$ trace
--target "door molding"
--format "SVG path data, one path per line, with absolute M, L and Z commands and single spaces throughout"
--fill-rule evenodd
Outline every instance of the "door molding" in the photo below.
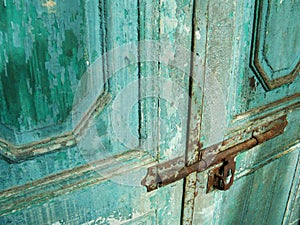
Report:
M 273 2 L 274 5 L 270 5 L 269 1 L 261 0 L 257 0 L 256 3 L 255 10 L 253 40 L 251 58 L 251 65 L 254 72 L 259 80 L 263 86 L 267 91 L 277 88 L 290 83 L 294 81 L 299 74 L 300 70 L 300 54 L 296 55 L 291 58 L 286 57 L 288 56 L 281 55 L 280 58 L 289 61 L 285 64 L 289 64 L 289 68 L 275 68 L 270 59 L 269 58 L 271 53 L 269 49 L 275 49 L 282 46 L 276 46 L 276 44 L 266 42 L 270 41 L 267 36 L 275 36 L 275 34 L 272 34 L 272 25 L 277 22 L 271 20 L 271 7 L 275 7 L 276 2 Z M 286 18 L 281 18 L 281 23 L 279 26 L 284 30 L 291 31 L 287 28 L 290 24 Z M 292 34 L 289 33 L 286 35 L 295 36 L 297 32 L 293 32 Z M 280 4 L 278 8 L 287 6 L 284 4 Z M 291 12 L 298 9 L 295 5 L 295 9 L 291 8 Z M 297 44 L 292 42 L 293 46 L 297 46 Z M 281 41 L 286 41 L 283 37 Z M 285 11 L 291 13 L 288 9 Z M 297 40 L 297 37 L 294 38 Z
M 40 141 L 18 146 L 11 143 L 5 140 L 0 139 L 0 156 L 10 163 L 19 163 L 33 158 L 41 155 L 50 153 L 68 148 L 76 145 L 77 141 L 76 141 L 88 126 L 91 121 L 98 116 L 103 109 L 108 105 L 111 99 L 111 95 L 106 91 L 100 95 L 95 103 L 91 106 L 80 120 L 77 125 L 74 129 L 61 135 L 44 139 Z
M 0 217 L 11 213 L 15 211 L 30 207 L 40 203 L 46 202 L 53 198 L 84 188 L 88 186 L 92 186 L 109 180 L 116 176 L 131 172 L 131 171 L 142 168 L 146 166 L 150 166 L 153 164 L 154 160 L 147 152 L 138 150 L 134 150 L 104 159 L 95 161 L 88 164 L 77 167 L 54 174 L 22 185 L 5 190 L 0 191 Z

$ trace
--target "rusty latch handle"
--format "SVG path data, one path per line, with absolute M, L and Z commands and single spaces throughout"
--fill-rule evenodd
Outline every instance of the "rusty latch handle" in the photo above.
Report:
M 267 131 L 260 133 L 254 129 L 252 132 L 252 137 L 239 144 L 222 151 L 219 150 L 222 144 L 218 144 L 201 150 L 202 158 L 197 162 L 189 166 L 185 166 L 185 161 L 184 157 L 180 157 L 173 160 L 156 165 L 148 168 L 148 172 L 144 179 L 142 180 L 141 184 L 147 187 L 147 192 L 152 191 L 160 187 L 165 186 L 169 184 L 179 180 L 185 178 L 190 174 L 194 172 L 201 172 L 219 164 L 223 163 L 225 167 L 224 162 L 228 162 L 229 158 L 231 163 L 230 166 L 231 173 L 230 182 L 224 180 L 228 178 L 228 175 L 215 174 L 213 177 L 217 179 L 213 181 L 214 186 L 220 189 L 226 190 L 232 185 L 234 178 L 235 163 L 234 160 L 235 156 L 241 152 L 248 150 L 283 133 L 285 128 L 287 124 L 286 116 L 284 116 L 271 123 L 266 125 L 269 129 Z M 224 172 L 227 173 L 229 170 Z

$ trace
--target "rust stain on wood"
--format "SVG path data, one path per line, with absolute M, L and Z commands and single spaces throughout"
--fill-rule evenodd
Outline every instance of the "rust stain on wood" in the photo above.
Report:
M 251 77 L 250 79 L 249 77 L 250 88 L 251 86 L 252 90 L 256 90 L 256 84 L 255 77 Z

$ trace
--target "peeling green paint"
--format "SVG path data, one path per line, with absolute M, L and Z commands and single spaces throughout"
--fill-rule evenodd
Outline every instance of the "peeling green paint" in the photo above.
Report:
M 89 19 L 86 15 L 87 5 L 84 1 L 73 1 L 72 6 L 67 3 L 60 2 L 56 4 L 52 1 L 45 2 L 41 1 L 36 1 L 30 4 L 25 1 L 21 1 L 17 4 L 9 1 L 6 8 L 1 7 L 1 12 L 0 16 L 1 24 L 1 58 L 1 88 L 0 93 L 2 93 L 0 118 L 2 124 L 16 131 L 26 131 L 47 126 L 63 123 L 67 118 L 72 107 L 76 85 L 87 67 L 86 63 L 88 55 L 92 54 L 97 55 L 97 49 L 91 49 L 87 52 L 87 36 L 89 27 L 86 26 Z M 95 38 L 101 39 L 100 33 Z M 96 7 L 94 10 L 98 11 Z
M 92 110 L 100 112 L 94 117 L 88 117 L 90 127 L 84 127 L 73 133 L 77 146 L 67 147 L 13 165 L 0 158 L 0 195 L 9 199 L 0 206 L 0 224 L 191 224 L 226 224 L 263 222 L 273 224 L 283 219 L 288 223 L 300 219 L 296 211 L 300 203 L 293 200 L 299 196 L 299 112 L 299 95 L 299 75 L 292 84 L 266 92 L 249 66 L 250 62 L 255 3 L 249 0 L 235 1 L 215 1 L 170 0 L 144 1 L 81 0 L 67 1 L 42 0 L 22 1 L 3 1 L 0 10 L 0 138 L 18 145 L 34 143 L 45 138 L 49 138 L 73 129 L 71 108 L 76 106 L 73 101 L 81 78 L 99 56 L 124 44 L 147 40 L 167 41 L 173 49 L 169 52 L 175 59 L 181 57 L 178 46 L 193 50 L 202 61 L 194 64 L 203 67 L 206 78 L 214 75 L 221 86 L 228 111 L 226 121 L 230 126 L 226 135 L 233 135 L 229 132 L 244 133 L 238 129 L 248 123 L 250 119 L 267 115 L 266 120 L 270 120 L 282 113 L 287 113 L 289 124 L 282 135 L 237 157 L 237 178 L 232 188 L 227 192 L 216 191 L 206 195 L 207 171 L 149 193 L 139 183 L 148 166 L 186 154 L 189 163 L 199 157 L 199 140 L 208 145 L 209 129 L 221 121 L 216 120 L 211 124 L 209 109 L 205 108 L 204 90 L 189 83 L 189 75 L 182 71 L 190 70 L 153 61 L 133 63 L 121 54 L 108 56 L 103 63 L 103 75 L 111 79 L 102 81 L 112 100 Z M 128 120 L 129 129 L 122 132 L 134 134 L 130 144 L 116 134 L 112 122 Z M 164 87 L 162 79 L 169 80 L 179 86 L 181 91 L 192 95 L 185 98 L 178 98 L 178 86 Z M 167 92 L 186 107 L 179 110 L 162 96 Z M 113 74 L 108 74 L 115 61 L 127 65 Z M 263 108 L 289 95 L 294 97 L 269 108 Z M 125 115 L 121 113 L 131 99 L 137 100 Z M 133 55 L 152 53 L 150 49 L 140 47 Z M 265 54 L 275 54 L 270 43 L 266 43 Z M 138 88 L 125 92 L 126 88 L 134 82 L 138 83 Z M 61 144 L 55 143 L 49 147 L 46 143 L 39 151 L 43 151 Z M 293 51 L 283 50 L 282 54 L 292 55 L 298 51 L 296 47 Z M 191 118 L 187 117 L 189 98 L 191 96 Z M 87 84 L 79 94 L 86 95 L 90 90 Z M 275 64 L 285 65 L 287 61 L 280 61 L 273 55 Z M 79 111 L 81 117 L 87 110 L 84 104 Z M 186 139 L 188 125 L 192 135 Z M 112 105 L 117 98 L 121 99 L 119 105 Z M 190 143 L 191 149 L 186 150 L 186 140 Z M 196 78 L 202 78 L 202 74 L 191 74 Z M 153 93 L 151 97 L 140 98 L 148 93 Z M 0 147 L 9 148 L 5 143 L 0 142 Z M 150 83 L 142 78 L 153 78 Z M 272 16 L 270 23 L 278 20 Z M 262 201 L 268 205 L 259 207 Z M 112 173 L 107 178 L 105 171 Z M 278 5 L 278 1 L 267 1 Z M 279 10 L 282 17 L 286 12 Z M 97 172 L 95 165 L 102 169 Z M 143 144 L 148 138 L 150 143 Z M 294 29 L 295 24 L 287 29 Z M 140 159 L 138 152 L 142 152 Z

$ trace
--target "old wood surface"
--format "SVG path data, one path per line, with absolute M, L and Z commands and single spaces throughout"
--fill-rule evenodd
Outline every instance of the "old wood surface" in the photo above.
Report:
M 70 1 L 40 0 L 0 0 L 0 224 L 199 224 L 299 224 L 299 213 L 300 99 L 299 52 L 300 0 L 234 0 L 230 1 L 204 0 L 158 0 L 152 1 L 74 0 Z M 283 133 L 279 136 L 237 156 L 235 180 L 231 189 L 225 192 L 216 190 L 207 194 L 206 190 L 209 171 L 196 172 L 183 179 L 149 193 L 140 183 L 150 167 L 182 156 L 182 165 L 190 166 L 202 157 L 201 150 L 227 139 L 232 140 L 231 145 L 250 139 L 252 129 L 276 120 L 284 116 L 288 123 Z

